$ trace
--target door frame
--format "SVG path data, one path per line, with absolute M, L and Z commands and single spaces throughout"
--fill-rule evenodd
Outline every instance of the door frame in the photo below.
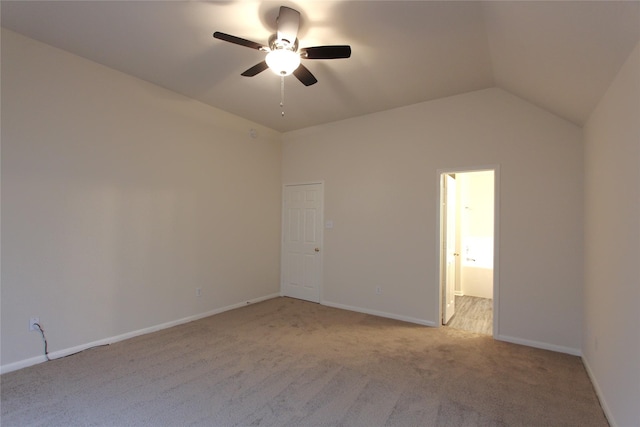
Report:
M 436 243 L 437 265 L 436 279 L 438 284 L 436 298 L 436 310 L 437 316 L 436 327 L 441 327 L 443 311 L 443 293 L 442 284 L 443 276 L 442 231 L 442 191 L 441 178 L 443 174 L 458 174 L 470 172 L 494 171 L 494 195 L 493 266 L 493 339 L 499 336 L 499 325 L 500 303 L 499 298 L 500 294 L 499 289 L 499 242 L 500 244 L 499 235 L 500 223 L 499 218 L 500 208 L 500 164 L 482 166 L 438 169 L 435 182 L 437 183 L 437 194 L 436 201 L 437 205 L 436 226 Z
M 285 295 L 284 271 L 285 265 L 285 249 L 284 245 L 285 231 L 285 196 L 287 187 L 291 187 L 309 185 L 321 185 L 321 195 L 320 224 L 321 222 L 319 241 L 320 239 L 319 267 L 318 288 L 319 296 L 318 294 L 319 303 L 323 304 L 323 284 L 324 270 L 323 265 L 324 255 L 324 211 L 325 205 L 324 201 L 325 183 L 322 179 L 317 181 L 312 181 L 285 183 L 282 186 L 281 201 L 281 212 L 280 263 L 280 297 Z
M 440 275 L 443 301 L 441 302 L 442 310 L 442 317 L 440 320 L 440 325 L 446 325 L 451 319 L 455 313 L 455 303 L 456 283 L 458 280 L 458 271 L 460 267 L 460 258 L 458 253 L 459 249 L 456 244 L 458 239 L 457 232 L 458 220 L 453 221 L 453 231 L 451 228 L 450 218 L 452 213 L 456 218 L 458 213 L 457 200 L 453 200 L 453 210 L 451 210 L 451 190 L 453 187 L 453 196 L 457 199 L 457 181 L 454 174 L 445 173 L 441 175 L 440 187 L 442 192 L 441 194 L 440 217 L 442 224 L 440 235 L 440 257 L 441 263 L 439 267 L 441 271 Z M 449 315 L 449 311 L 447 308 L 449 301 L 449 293 L 451 284 L 453 287 L 453 314 Z M 452 255 L 453 267 L 453 272 L 452 277 L 449 277 L 451 273 L 449 269 L 449 256 Z M 449 245 L 452 237 L 454 241 L 453 248 Z

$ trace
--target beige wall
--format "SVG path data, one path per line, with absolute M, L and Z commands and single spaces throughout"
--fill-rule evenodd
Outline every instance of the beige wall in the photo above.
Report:
M 611 424 L 615 426 L 640 426 L 640 311 L 638 307 L 640 299 L 640 43 L 634 50 L 585 126 L 585 278 L 583 358 L 589 370 Z
M 334 228 L 325 230 L 323 299 L 325 303 L 431 324 L 438 324 L 438 232 L 436 224 L 438 208 L 438 170 L 499 165 L 500 192 L 499 231 L 499 338 L 578 354 L 581 345 L 582 287 L 582 129 L 498 89 L 488 89 L 283 134 L 283 182 L 288 183 L 325 180 L 325 219 L 334 221 Z M 383 289 L 380 295 L 375 294 L 376 285 Z
M 2 366 L 43 360 L 43 344 L 37 332 L 28 332 L 29 317 L 39 315 L 53 353 L 279 293 L 280 180 L 281 168 L 280 134 L 163 89 L 10 32 L 2 30 L 2 274 L 1 305 Z M 257 139 L 249 138 L 250 128 L 257 129 Z M 202 288 L 202 297 L 196 298 L 195 289 Z

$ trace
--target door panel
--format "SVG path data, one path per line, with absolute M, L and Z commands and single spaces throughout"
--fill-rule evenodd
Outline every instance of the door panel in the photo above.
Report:
M 443 324 L 447 324 L 455 313 L 455 290 L 456 268 L 456 259 L 457 255 L 456 250 L 456 180 L 450 175 L 446 173 L 444 183 L 444 192 L 445 196 L 444 207 L 444 239 L 443 237 L 445 259 L 446 265 L 444 281 Z
M 285 186 L 283 208 L 283 253 L 282 276 L 282 289 L 283 295 L 315 302 L 320 302 L 321 266 L 322 230 L 323 184 L 306 184 L 300 185 Z

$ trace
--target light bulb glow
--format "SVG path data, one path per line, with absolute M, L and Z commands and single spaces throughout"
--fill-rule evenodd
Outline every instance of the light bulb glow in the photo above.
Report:
M 294 71 L 297 69 L 300 64 L 300 55 L 288 49 L 277 49 L 269 52 L 266 56 L 265 60 L 270 69 L 276 74 L 282 76 L 290 75 Z

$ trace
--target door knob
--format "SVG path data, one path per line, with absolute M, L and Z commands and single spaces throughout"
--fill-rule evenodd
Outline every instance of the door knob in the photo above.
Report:
M 315 250 L 315 252 L 320 252 L 320 249 L 316 247 Z

